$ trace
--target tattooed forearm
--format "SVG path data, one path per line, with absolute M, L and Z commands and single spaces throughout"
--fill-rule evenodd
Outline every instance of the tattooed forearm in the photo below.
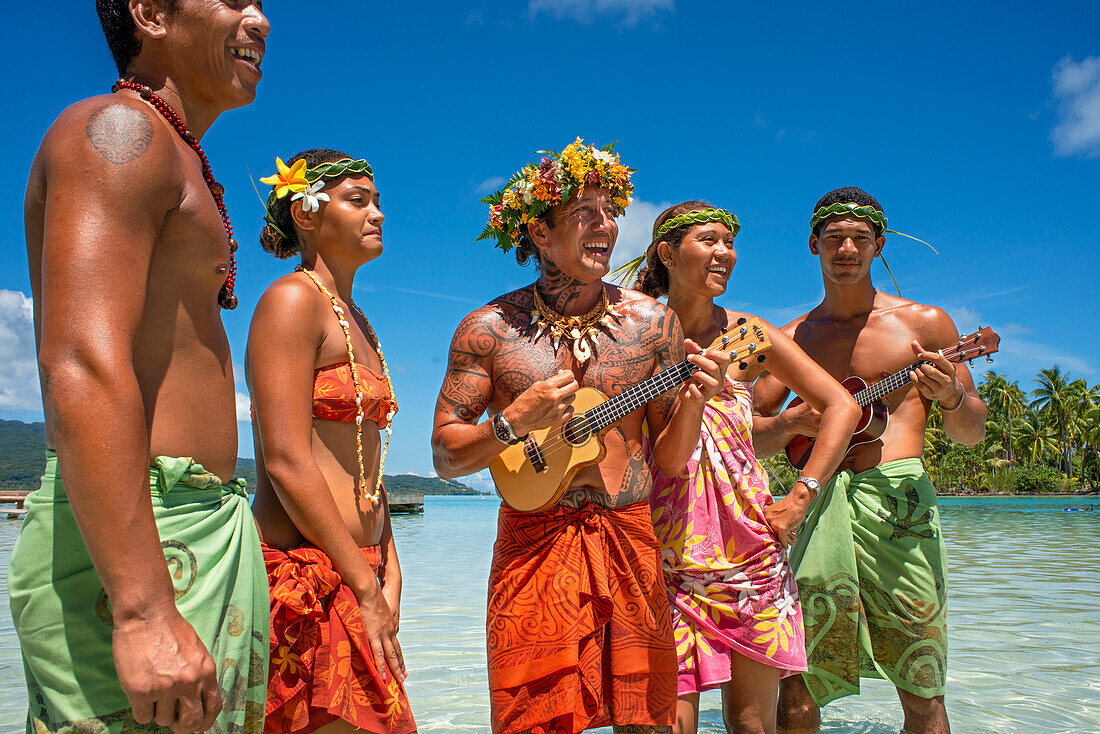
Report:
M 85 129 L 86 135 L 91 143 L 107 161 L 116 165 L 123 164 L 141 157 L 149 149 L 153 136 L 153 127 L 150 119 L 143 111 L 124 104 L 114 104 L 94 112 L 90 117 Z

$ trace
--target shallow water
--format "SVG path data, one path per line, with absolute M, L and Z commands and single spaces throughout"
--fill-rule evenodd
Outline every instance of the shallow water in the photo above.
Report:
M 948 546 L 950 582 L 948 710 L 954 732 L 968 734 L 1083 734 L 1100 730 L 1100 498 L 941 498 L 943 528 Z M 423 516 L 395 516 L 393 525 L 405 578 L 400 635 L 410 669 L 408 691 L 421 732 L 489 732 L 484 640 L 486 586 L 498 504 L 494 499 L 470 497 L 428 497 Z M 4 578 L 0 617 L 0 733 L 22 731 L 25 711 L 22 669 L 6 598 L 6 565 L 20 522 L 0 520 L 0 573 Z M 894 688 L 880 680 L 865 681 L 862 695 L 835 702 L 824 710 L 822 731 L 831 734 L 896 734 L 901 728 L 901 713 Z M 710 691 L 702 696 L 700 732 L 722 733 L 719 693 Z M 1094 509 L 1088 512 L 1066 512 L 1067 508 Z

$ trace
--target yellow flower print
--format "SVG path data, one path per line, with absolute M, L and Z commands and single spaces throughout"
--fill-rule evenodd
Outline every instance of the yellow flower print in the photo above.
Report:
M 306 670 L 299 656 L 291 651 L 288 646 L 279 646 L 271 655 L 271 661 L 278 669 L 282 673 L 298 674 Z

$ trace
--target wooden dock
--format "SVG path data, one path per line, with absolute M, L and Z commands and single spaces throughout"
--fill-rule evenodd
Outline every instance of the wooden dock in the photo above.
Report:
M 388 492 L 388 503 L 391 514 L 421 514 L 424 510 L 424 493 L 403 491 Z
M 24 505 L 25 498 L 29 493 L 29 491 L 0 491 L 0 504 L 14 504 L 14 509 L 5 511 L 8 519 L 17 519 L 23 516 L 26 512 Z M 0 509 L 0 513 L 5 512 Z
M 404 514 L 421 514 L 424 510 L 424 494 L 416 492 L 397 491 L 389 493 L 389 508 L 391 513 Z M 6 510 L 7 519 L 16 519 L 22 517 L 26 512 L 23 504 L 29 491 L 0 491 L 0 505 L 9 504 L 14 505 L 13 509 Z M 0 516 L 6 512 L 0 507 Z

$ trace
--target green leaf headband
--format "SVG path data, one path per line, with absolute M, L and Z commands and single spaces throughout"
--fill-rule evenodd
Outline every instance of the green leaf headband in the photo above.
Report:
M 740 229 L 739 221 L 734 214 L 724 209 L 709 208 L 698 210 L 693 210 L 671 218 L 662 224 L 655 233 L 650 247 L 662 240 L 668 232 L 681 226 L 717 222 L 723 223 L 735 237 Z M 649 251 L 648 247 L 646 252 L 612 271 L 608 276 L 612 281 L 625 286 L 633 280 L 644 263 Z
M 854 203 L 843 203 L 839 202 L 817 209 L 810 221 L 810 227 L 812 231 L 824 220 L 834 216 L 847 216 L 867 221 L 877 225 L 881 232 L 885 232 L 887 219 L 882 212 L 869 205 L 861 205 Z
M 333 162 L 322 163 L 312 168 L 307 168 L 305 160 L 301 158 L 288 168 L 278 156 L 276 160 L 277 173 L 271 176 L 261 178 L 261 183 L 272 185 L 273 189 L 264 204 L 265 210 L 264 221 L 268 224 L 285 239 L 290 239 L 281 229 L 275 221 L 271 211 L 277 200 L 293 192 L 292 200 L 303 199 L 303 207 L 309 210 L 318 211 L 320 201 L 328 201 L 327 194 L 318 193 L 323 186 L 323 179 L 330 179 L 345 175 L 361 174 L 374 181 L 373 171 L 369 163 L 364 159 L 343 158 Z
M 847 216 L 867 221 L 877 225 L 883 234 L 899 235 L 924 244 L 931 249 L 935 254 L 939 254 L 935 247 L 923 240 L 898 231 L 887 229 L 886 225 L 887 219 L 883 213 L 871 206 L 839 202 L 828 206 L 819 208 L 814 214 L 810 221 L 811 232 L 824 220 L 834 216 Z M 901 295 L 900 289 L 884 256 L 880 255 L 884 266 L 889 274 L 899 296 Z
M 654 236 L 653 241 L 658 242 L 670 231 L 681 226 L 716 222 L 723 223 L 735 237 L 741 228 L 736 216 L 727 210 L 723 209 L 708 208 L 700 210 L 694 210 L 672 217 L 659 227 Z

